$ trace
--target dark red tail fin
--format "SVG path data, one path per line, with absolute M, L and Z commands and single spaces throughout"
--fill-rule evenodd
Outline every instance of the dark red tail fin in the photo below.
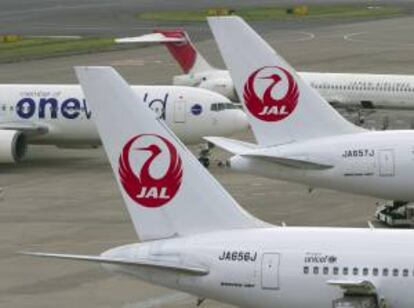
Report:
M 169 38 L 181 38 L 186 39 L 182 42 L 165 42 L 163 43 L 168 49 L 173 56 L 180 65 L 183 71 L 187 73 L 192 69 L 195 63 L 197 55 L 197 52 L 188 37 L 185 31 L 181 30 L 163 30 L 157 29 L 153 31 L 156 33 L 160 33 Z
M 213 69 L 206 61 L 198 51 L 192 43 L 186 31 L 181 29 L 167 30 L 159 29 L 155 29 L 153 33 L 159 33 L 163 35 L 167 38 L 181 38 L 184 40 L 180 42 L 161 42 L 167 47 L 169 51 L 179 64 L 182 69 L 185 73 Z

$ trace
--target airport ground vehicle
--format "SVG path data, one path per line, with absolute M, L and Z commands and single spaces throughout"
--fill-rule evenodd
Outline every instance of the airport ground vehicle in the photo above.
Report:
M 414 227 L 414 204 L 411 202 L 406 202 L 390 201 L 380 204 L 377 208 L 375 213 L 375 217 L 381 222 L 389 226 L 394 227 Z

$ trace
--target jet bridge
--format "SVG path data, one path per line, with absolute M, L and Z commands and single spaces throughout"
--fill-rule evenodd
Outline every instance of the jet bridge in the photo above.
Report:
M 343 297 L 336 299 L 332 302 L 332 307 L 335 308 L 385 308 L 389 307 L 386 304 L 385 299 L 379 298 L 375 287 L 371 282 L 365 280 L 355 281 L 349 281 L 345 280 L 341 281 L 335 280 L 331 280 L 327 282 L 330 285 L 338 287 L 343 291 Z

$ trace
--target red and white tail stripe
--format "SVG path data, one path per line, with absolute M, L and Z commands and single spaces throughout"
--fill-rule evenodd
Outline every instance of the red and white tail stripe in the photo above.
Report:
M 214 69 L 203 57 L 192 43 L 187 32 L 182 29 L 174 29 L 170 30 L 162 29 L 155 29 L 154 33 L 141 36 L 116 39 L 116 43 L 160 43 L 166 46 L 171 54 L 180 66 L 184 73 L 197 73 Z

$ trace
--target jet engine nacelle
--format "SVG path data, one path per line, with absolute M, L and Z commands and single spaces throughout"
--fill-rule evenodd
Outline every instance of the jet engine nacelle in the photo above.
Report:
M 219 78 L 213 78 L 215 79 L 211 79 L 200 82 L 199 87 L 200 88 L 202 88 L 213 91 L 220 94 L 225 96 L 231 100 L 234 101 L 238 100 L 237 99 L 237 95 L 235 91 L 233 83 L 231 79 Z
M 13 130 L 0 130 L 0 163 L 14 163 L 20 161 L 25 155 L 27 151 L 27 143 L 26 136 L 21 132 Z

